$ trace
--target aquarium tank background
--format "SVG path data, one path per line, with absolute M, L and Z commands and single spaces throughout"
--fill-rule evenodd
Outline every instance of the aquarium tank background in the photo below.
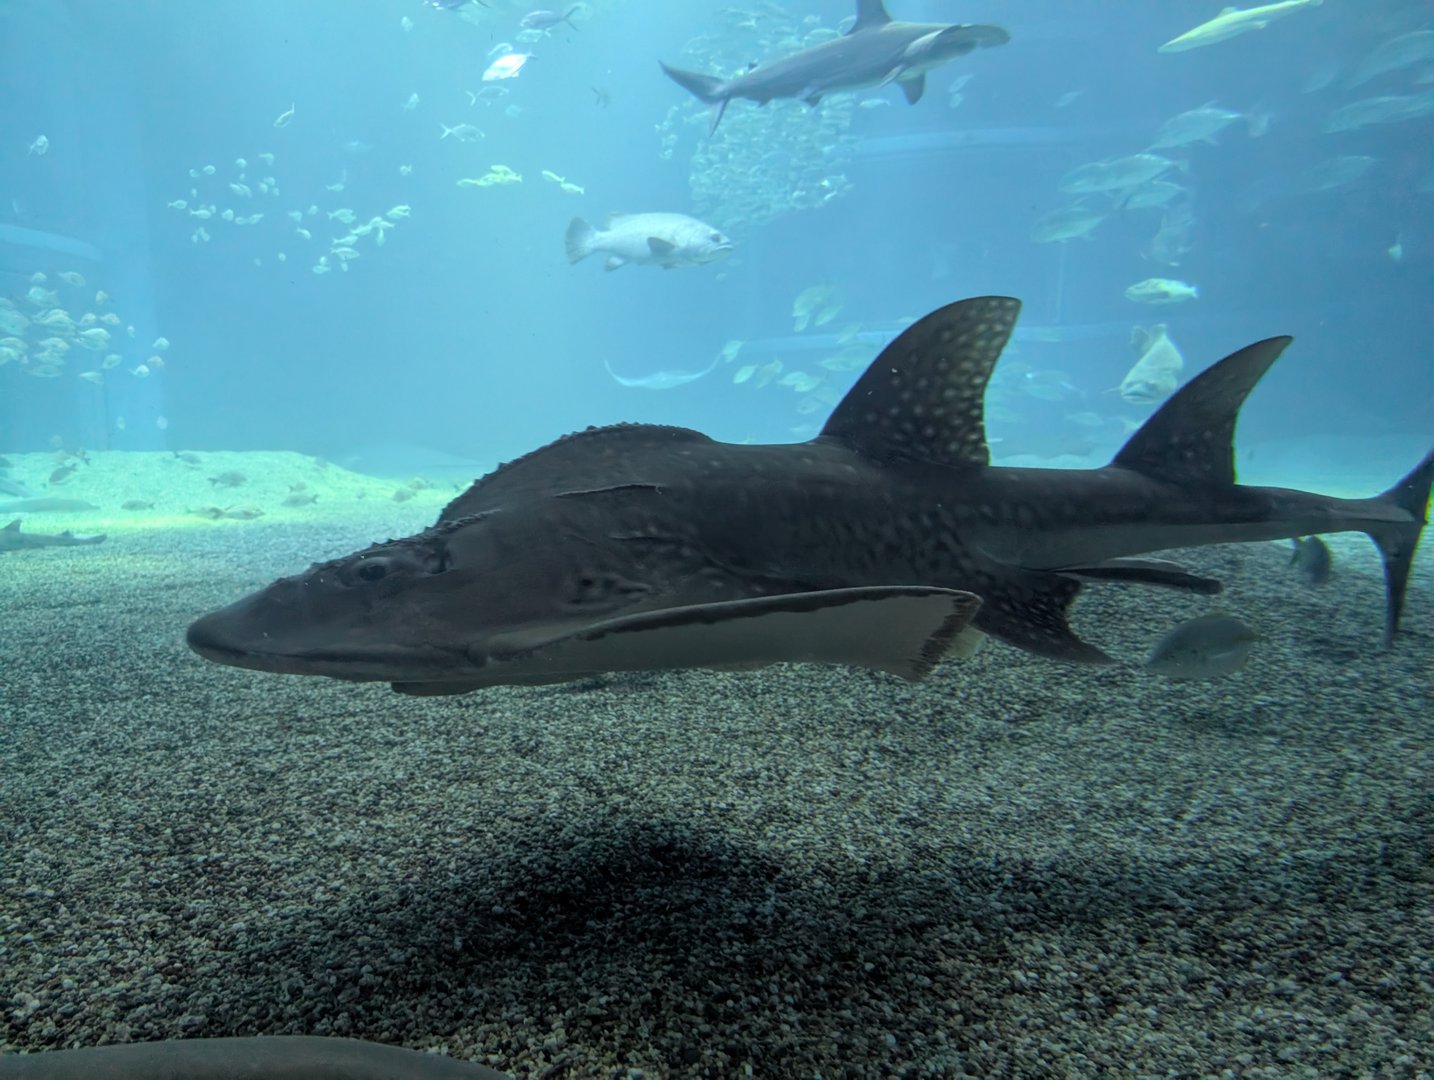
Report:
M 0 531 L 0 844 L 0 1076 L 30 1076 L 22 1053 L 195 1038 L 351 1035 L 528 1076 L 1428 1076 L 1428 784 L 1433 710 L 1428 552 L 1415 565 L 1401 638 L 1380 651 L 1381 565 L 1364 535 L 1200 548 L 1174 592 L 1092 584 L 1074 619 L 1120 663 L 1075 668 L 992 643 L 913 685 L 865 670 L 785 663 L 763 671 L 640 672 L 440 698 L 203 664 L 184 645 L 190 621 L 310 565 L 425 529 L 480 476 L 590 425 L 669 424 L 742 446 L 810 441 L 886 346 L 921 316 L 965 297 L 1015 296 L 1023 311 L 984 395 L 993 465 L 1098 469 L 1183 385 L 1251 341 L 1295 337 L 1241 410 L 1234 451 L 1240 482 L 1371 498 L 1411 473 L 1434 442 L 1434 13 L 1427 0 L 1287 0 L 1222 11 L 1223 0 L 885 0 L 895 20 L 998 27 L 924 74 L 709 105 L 683 79 L 751 80 L 788 57 L 844 39 L 866 0 L 400 0 L 0 0 Z M 1233 637 L 1192 645 L 1177 636 L 1204 615 Z M 261 1067 L 307 1050 L 269 1042 Z
M 523 5 L 327 4 L 122 5 L 8 2 L 4 8 L 3 291 L 24 312 L 33 273 L 78 272 L 84 289 L 59 284 L 58 306 L 79 318 L 99 306 L 122 316 L 110 348 L 70 352 L 54 377 L 23 355 L 2 366 L 6 448 L 43 448 L 51 438 L 90 448 L 290 449 L 337 459 L 373 447 L 425 447 L 488 465 L 584 425 L 628 418 L 690 425 L 728 440 L 807 438 L 859 370 L 819 367 L 853 342 L 875 349 L 909 318 L 959 296 L 1006 292 L 1027 303 L 1014 361 L 1071 389 L 1004 401 L 997 452 L 1103 453 L 1146 413 L 1110 394 L 1132 362 L 1131 325 L 1167 322 L 1191 373 L 1247 339 L 1293 332 L 1301 344 L 1246 414 L 1246 442 L 1322 430 L 1358 437 L 1428 430 L 1433 372 L 1419 357 L 1428 329 L 1429 111 L 1328 133 L 1331 115 L 1354 100 L 1427 95 L 1425 59 L 1350 85 L 1350 73 L 1379 43 L 1421 24 L 1422 5 L 1383 2 L 1353 14 L 1331 5 L 1207 48 L 1165 55 L 1146 43 L 1201 16 L 1201 5 L 1028 4 L 1018 13 L 914 3 L 902 18 L 1014 22 L 1011 46 L 981 50 L 933 73 L 918 107 L 877 88 L 832 96 L 814 110 L 794 101 L 735 103 L 709 139 L 704 106 L 664 78 L 657 62 L 732 71 L 841 26 L 848 4 L 755 8 L 753 19 L 721 6 L 590 2 L 553 30 L 523 31 Z M 662 209 L 690 214 L 732 235 L 731 258 L 680 272 L 566 263 L 562 236 L 570 218 Z M 1174 201 L 1123 209 L 1121 191 L 1066 195 L 1058 185 L 1078 165 L 1146 151 L 1164 120 L 1207 103 L 1243 114 L 1214 135 L 1166 150 Z M 1077 203 L 1105 218 L 1080 238 L 1037 243 L 1031 233 L 1046 216 Z M 1157 308 L 1125 299 L 1126 286 L 1156 276 L 1197 285 L 1199 299 Z M 657 394 L 623 386 L 609 376 L 702 370 L 722 355 L 706 377 Z M 793 302 L 812 286 L 830 288 L 831 321 L 794 332 Z M 734 374 L 773 361 L 822 381 L 814 391 Z M 485 68 L 504 51 L 533 53 L 516 78 L 483 82 Z M 1186 222 L 1162 263 L 1149 246 L 1171 218 Z M 522 181 L 474 186 L 500 164 Z M 377 217 L 393 227 L 334 244 Z M 141 375 L 159 336 L 173 346 Z M 469 141 L 443 132 L 460 124 L 479 130 Z

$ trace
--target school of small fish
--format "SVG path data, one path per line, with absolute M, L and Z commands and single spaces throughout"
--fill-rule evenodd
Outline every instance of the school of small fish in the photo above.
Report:
M 94 287 L 83 273 L 72 268 L 48 273 L 39 269 L 29 275 L 25 292 L 0 296 L 0 367 L 10 366 L 34 378 L 54 379 L 70 374 L 94 386 L 103 386 L 110 375 L 127 373 L 132 377 L 145 377 L 166 367 L 169 340 L 162 336 L 145 346 L 135 326 L 116 311 L 109 292 Z

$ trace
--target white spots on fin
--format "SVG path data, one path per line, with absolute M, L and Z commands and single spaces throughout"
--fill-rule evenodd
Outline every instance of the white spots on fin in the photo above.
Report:
M 922 460 L 951 467 L 985 466 L 989 460 L 984 430 L 984 395 L 987 382 L 1012 331 L 1020 309 L 1020 301 L 1004 297 L 982 297 L 947 305 L 910 326 L 883 351 L 834 412 L 821 433 L 875 459 Z

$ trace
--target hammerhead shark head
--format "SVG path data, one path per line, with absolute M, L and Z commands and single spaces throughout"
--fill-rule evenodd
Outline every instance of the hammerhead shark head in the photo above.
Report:
M 914 104 L 923 96 L 927 71 L 978 48 L 1005 44 L 1010 36 L 1003 27 L 987 25 L 893 22 L 881 0 L 857 0 L 857 15 L 849 33 L 763 65 L 756 66 L 729 80 L 660 64 L 667 75 L 713 109 L 710 131 L 715 131 L 731 98 L 743 97 L 764 104 L 775 98 L 799 98 L 814 106 L 828 93 L 866 86 L 883 86 L 895 80 L 902 88 L 909 103 Z
M 289 577 L 192 623 L 187 642 L 209 660 L 258 670 L 390 683 L 409 694 L 456 694 L 494 685 L 564 682 L 602 672 L 703 667 L 741 669 L 790 660 L 860 665 L 917 680 L 977 630 L 1032 653 L 1067 661 L 1108 662 L 1110 658 L 1070 630 L 1066 612 L 1086 581 L 1131 581 L 1211 593 L 1220 583 L 1140 555 L 1161 549 L 1356 530 L 1368 533 L 1383 554 L 1387 590 L 1386 640 L 1394 636 L 1434 477 L 1434 451 L 1392 489 L 1372 499 L 1340 499 L 1297 490 L 1236 485 L 1232 433 L 1244 398 L 1292 339 L 1275 337 L 1239 350 L 1187 382 L 1136 432 L 1109 465 L 1092 471 L 991 467 L 982 417 L 985 387 L 1018 318 L 1019 300 L 985 296 L 944 306 L 903 331 L 868 368 L 812 441 L 780 445 L 728 445 L 686 428 L 633 424 L 587 429 L 501 466 L 446 506 L 435 525 L 410 538 L 388 541 Z

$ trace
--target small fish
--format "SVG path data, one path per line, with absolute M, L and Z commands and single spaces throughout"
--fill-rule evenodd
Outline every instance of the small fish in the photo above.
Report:
M 490 64 L 481 76 L 482 81 L 489 82 L 513 78 L 517 77 L 521 70 L 532 55 L 528 53 L 508 53 L 499 57 Z
M 1176 148 L 1199 142 L 1214 144 L 1216 135 L 1232 123 L 1245 119 L 1251 135 L 1263 134 L 1268 125 L 1267 119 L 1257 115 L 1251 116 L 1217 107 L 1212 102 L 1174 116 L 1162 124 L 1150 146 L 1154 148 Z
M 1143 152 L 1119 158 L 1085 163 L 1067 172 L 1058 183 L 1059 190 L 1068 194 L 1089 194 L 1122 190 L 1134 187 L 1154 179 L 1172 169 L 1181 167 L 1177 162 L 1157 154 Z
M 1191 193 L 1190 189 L 1176 182 L 1160 179 L 1155 179 L 1133 189 L 1121 199 L 1119 206 L 1123 210 L 1158 208 L 1166 206 L 1178 199 L 1189 197 Z
M 1036 243 L 1066 242 L 1073 239 L 1088 237 L 1108 216 L 1108 211 L 1098 210 L 1081 203 L 1076 203 L 1048 213 L 1036 221 L 1031 229 L 1030 238 Z
M 57 274 L 57 277 L 64 282 L 75 287 L 82 288 L 86 287 L 86 280 L 82 275 L 74 271 L 63 271 Z
M 389 220 L 396 220 L 405 219 L 409 217 L 411 213 L 411 207 L 405 204 L 399 204 L 387 211 L 385 215 Z
M 403 109 L 410 111 L 416 108 L 420 104 L 420 99 L 418 93 L 413 91 L 403 105 Z
M 1214 614 L 1194 618 L 1178 625 L 1163 637 L 1152 649 L 1144 663 L 1146 670 L 1174 680 L 1206 680 L 1219 678 L 1242 669 L 1259 637 L 1256 632 L 1243 622 L 1229 615 Z
M 475 142 L 486 137 L 483 131 L 471 124 L 461 123 L 452 127 L 439 123 L 442 130 L 440 140 L 452 136 L 456 141 L 470 143 Z
M 1333 564 L 1332 556 L 1326 544 L 1317 536 L 1293 538 L 1290 564 L 1299 578 L 1305 585 L 1313 587 L 1325 584 L 1331 576 Z
M 574 3 L 564 13 L 546 9 L 537 9 L 529 12 L 522 17 L 519 24 L 522 29 L 535 31 L 548 32 L 564 22 L 572 29 L 577 29 L 571 17 L 582 9 L 582 3 Z
M 168 339 L 162 336 L 155 339 L 151 347 L 158 352 L 166 351 L 170 347 L 170 343 Z
M 318 494 L 308 493 L 294 492 L 285 497 L 280 504 L 285 507 L 298 507 L 310 505 L 316 503 Z
M 176 199 L 166 203 L 167 208 L 169 208 L 182 211 L 187 209 L 187 201 L 184 199 Z
M 835 294 L 835 289 L 832 285 L 823 283 L 805 288 L 793 301 L 791 312 L 794 322 L 794 331 L 800 332 L 808 328 L 814 313 L 830 304 Z
M 1183 302 L 1199 298 L 1199 287 L 1178 280 L 1159 278 L 1149 278 L 1128 287 L 1124 294 L 1127 299 L 1136 302 L 1157 305 Z
M 53 470 L 49 477 L 48 482 L 51 485 L 57 485 L 62 483 L 70 477 L 77 469 L 77 465 L 70 463 L 61 466 Z
M 132 511 L 152 510 L 155 506 L 155 502 L 144 500 L 135 499 L 126 501 L 121 504 L 121 509 Z
M 1380 75 L 1418 63 L 1434 60 L 1434 30 L 1418 30 L 1387 40 L 1373 50 L 1356 66 L 1347 83 L 1348 87 L 1356 87 Z
M 229 470 L 212 477 L 208 478 L 212 486 L 230 488 L 241 486 L 248 482 L 248 478 L 244 473 L 234 470 Z
M 47 136 L 42 134 L 37 137 L 29 146 L 27 155 L 44 156 L 48 151 L 50 142 Z
M 1384 95 L 1352 102 L 1333 111 L 1326 119 L 1321 129 L 1325 133 L 1335 133 L 1355 130 L 1374 124 L 1393 123 L 1423 117 L 1434 111 L 1434 89 L 1410 95 Z
M 281 128 L 286 127 L 292 122 L 296 111 L 295 107 L 292 103 L 290 108 L 278 116 L 273 122 L 274 128 Z

